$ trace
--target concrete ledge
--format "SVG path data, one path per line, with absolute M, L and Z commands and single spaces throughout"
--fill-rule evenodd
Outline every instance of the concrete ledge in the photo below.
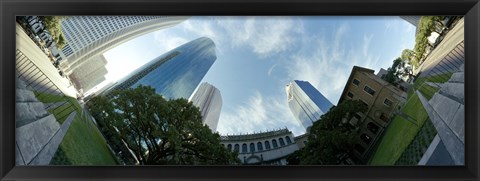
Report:
M 435 127 L 439 136 L 444 144 L 446 149 L 450 155 L 453 160 L 455 165 L 464 165 L 465 161 L 465 146 L 463 142 L 446 122 L 444 118 L 439 114 L 439 110 L 435 109 L 429 103 L 427 99 L 417 90 L 416 93 L 428 114 L 430 119 Z M 444 106 L 452 110 L 446 110 L 442 109 L 442 110 L 452 112 L 452 118 L 459 108 L 459 106 L 455 107 L 447 104 L 442 106 Z
M 451 79 L 450 77 L 449 82 L 453 82 L 464 83 L 464 72 L 457 72 L 453 74 L 452 73 Z
M 418 165 L 426 165 L 426 164 L 432 155 L 434 151 L 437 147 L 440 141 L 440 136 L 439 138 L 438 134 L 437 134 L 432 141 L 427 149 L 423 155 L 421 159 L 418 163 Z
M 45 109 L 45 105 L 41 102 L 16 102 L 16 126 L 17 128 L 26 124 L 28 124 L 48 115 L 49 114 Z
M 36 97 L 32 91 L 26 89 L 22 89 L 18 88 L 16 90 L 16 102 L 36 102 L 38 101 Z
M 76 112 L 74 111 L 67 117 L 66 121 L 62 124 L 60 128 L 50 140 L 28 165 L 49 165 L 49 164 L 51 160 L 54 156 L 65 135 L 74 119 L 75 115 L 76 117 Z
M 431 100 L 428 102 L 435 112 L 440 115 L 442 119 L 446 121 L 447 124 L 452 120 L 454 116 L 461 104 L 441 94 L 437 93 L 435 93 Z
M 53 115 L 48 116 L 41 119 L 26 125 L 18 128 L 16 128 L 16 141 L 18 145 L 19 150 L 23 157 L 25 163 L 29 163 L 40 151 L 50 140 L 53 136 L 60 128 L 60 126 Z
M 440 91 L 443 93 L 441 94 L 451 95 L 448 97 L 452 97 L 458 100 L 458 101 L 462 101 L 460 103 L 464 104 L 464 83 L 454 83 L 448 82 L 443 84 L 442 85 Z

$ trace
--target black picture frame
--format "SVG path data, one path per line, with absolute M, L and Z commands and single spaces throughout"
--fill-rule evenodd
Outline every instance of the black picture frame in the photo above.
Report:
M 89 0 L 0 0 L 1 21 L 0 26 L 0 57 L 0 95 L 0 180 L 67 180 L 71 179 L 84 180 L 242 180 L 355 180 L 479 180 L 479 118 L 478 103 L 479 77 L 478 73 L 479 63 L 480 4 L 478 0 L 322 0 L 177 0 L 142 0 L 138 1 L 130 0 L 105 0 L 101 1 Z M 412 166 L 378 167 L 368 166 L 199 166 L 41 166 L 29 167 L 15 166 L 15 79 L 15 16 L 28 15 L 440 15 L 465 15 L 465 54 L 466 58 L 465 67 L 465 112 L 466 153 L 465 166 L 440 166 L 436 167 Z

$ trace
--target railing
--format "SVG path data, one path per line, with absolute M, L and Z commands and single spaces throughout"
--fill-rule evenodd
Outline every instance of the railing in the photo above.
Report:
M 73 101 L 77 101 L 73 98 L 66 96 L 50 78 L 43 72 L 40 69 L 32 60 L 25 55 L 19 50 L 17 48 L 16 53 L 16 69 L 17 77 L 25 82 L 27 89 L 31 90 L 39 102 L 43 102 L 46 110 L 53 114 L 57 120 L 65 120 L 72 112 L 77 110 Z
M 442 84 L 448 81 L 454 73 L 459 71 L 461 66 L 464 64 L 465 57 L 464 50 L 464 42 L 462 41 L 450 52 L 446 56 L 442 58 L 440 62 L 431 69 L 421 73 L 419 77 L 416 79 L 416 83 L 414 87 L 415 89 L 420 91 L 427 99 L 430 99 L 434 94 L 440 90 Z

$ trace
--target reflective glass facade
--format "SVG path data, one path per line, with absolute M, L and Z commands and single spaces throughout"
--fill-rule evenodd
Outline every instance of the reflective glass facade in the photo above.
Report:
M 306 130 L 309 127 L 316 121 L 320 119 L 320 116 L 327 112 L 334 105 L 326 98 L 316 89 L 307 81 L 293 80 L 295 81 L 290 82 L 286 87 L 287 98 L 290 109 L 297 120 L 299 120 Z
M 116 86 L 112 89 L 119 89 L 134 88 L 140 85 L 147 85 L 155 88 L 156 92 L 168 99 L 172 99 L 183 98 L 188 99 L 215 61 L 216 60 L 215 45 L 211 39 L 203 37 L 180 46 L 158 57 L 136 70 L 124 79 Z

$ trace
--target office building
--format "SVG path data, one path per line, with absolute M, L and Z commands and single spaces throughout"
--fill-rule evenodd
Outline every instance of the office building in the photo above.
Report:
M 72 80 L 72 82 L 77 90 L 78 90 L 82 89 L 84 93 L 85 92 L 86 92 L 100 83 L 104 80 L 105 80 L 105 77 L 108 72 L 106 68 L 107 61 L 103 55 L 98 55 L 95 59 L 91 59 L 89 63 L 84 64 L 77 69 L 69 75 L 70 80 Z M 103 80 L 101 81 L 98 80 Z
M 193 95 L 190 101 L 196 106 L 200 108 L 203 123 L 207 125 L 214 133 L 216 130 L 220 115 L 222 104 L 222 98 L 220 92 L 217 88 L 210 84 L 204 82 L 199 86 L 197 90 Z
M 189 17 L 169 16 L 68 16 L 62 22 L 62 30 L 67 43 L 62 49 L 65 57 L 61 64 L 63 71 L 68 75 L 85 63 L 111 49 L 129 40 L 151 32 L 176 25 L 188 18 Z
M 316 89 L 307 81 L 293 80 L 295 81 L 290 82 L 286 87 L 287 98 L 290 109 L 295 117 L 303 126 L 308 131 L 310 126 L 316 121 L 320 119 L 320 116 L 329 111 L 333 104 L 326 98 Z
M 210 68 L 216 60 L 215 45 L 211 39 L 204 37 L 202 37 L 182 45 L 154 59 L 148 63 L 137 69 L 123 79 L 111 89 L 106 92 L 107 96 L 112 90 L 118 90 L 137 87 L 140 85 L 146 85 L 155 88 L 156 92 L 168 100 L 171 99 L 183 98 L 188 99 L 191 95 Z
M 399 17 L 406 21 L 413 25 L 413 26 L 417 27 L 421 18 L 421 16 L 401 16 Z

